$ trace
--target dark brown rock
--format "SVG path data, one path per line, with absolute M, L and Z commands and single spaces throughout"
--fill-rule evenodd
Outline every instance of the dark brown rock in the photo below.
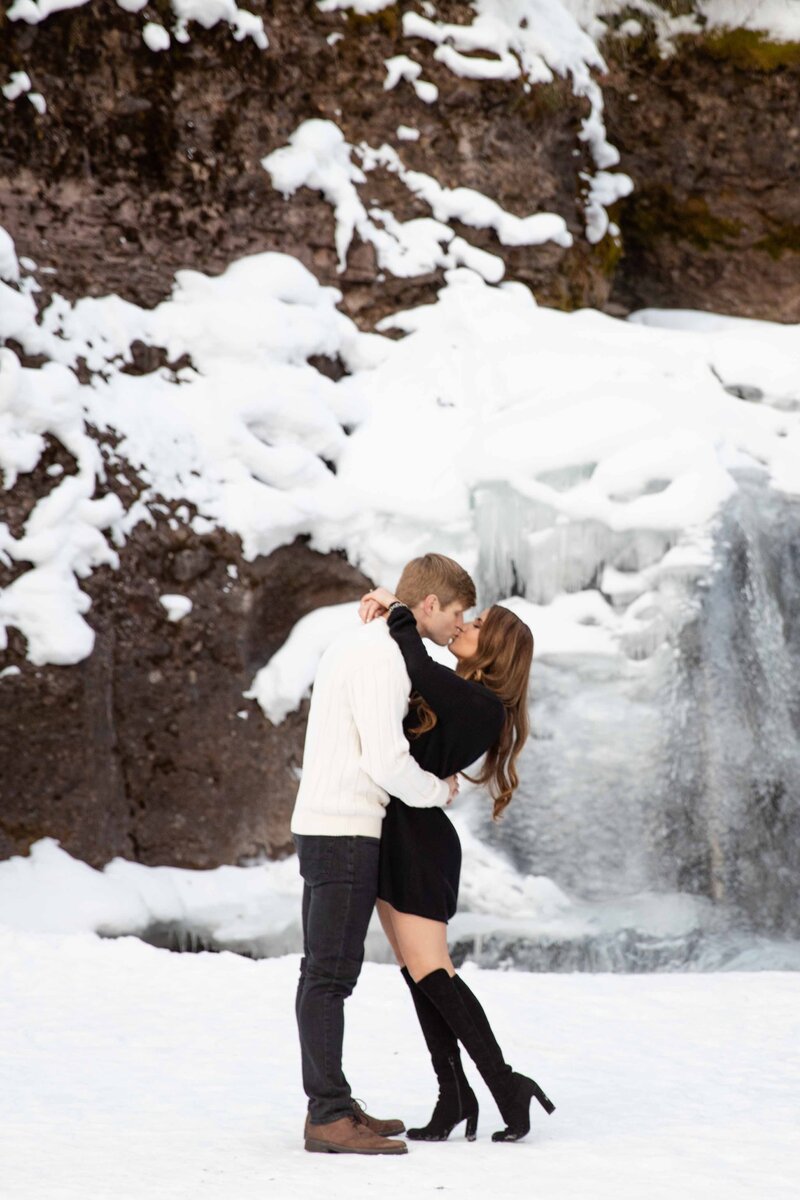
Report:
M 263 7 L 271 45 L 264 53 L 248 39 L 236 44 L 223 23 L 208 32 L 193 24 L 191 42 L 154 55 L 141 40 L 141 17 L 112 5 L 63 11 L 35 27 L 0 16 L 0 73 L 29 66 L 49 103 L 43 119 L 24 97 L 0 109 L 0 217 L 23 253 L 58 272 L 39 281 L 71 298 L 115 292 L 139 303 L 154 305 L 170 291 L 175 270 L 188 266 L 215 273 L 243 254 L 275 249 L 296 255 L 322 280 L 342 288 L 344 308 L 366 327 L 393 310 L 428 301 L 441 283 L 441 273 L 414 280 L 380 279 L 372 247 L 353 242 L 346 271 L 338 272 L 331 206 L 306 189 L 285 202 L 259 163 L 309 117 L 333 118 L 352 141 L 394 142 L 398 123 L 414 123 L 421 139 L 402 146 L 409 168 L 433 172 L 442 184 L 478 187 L 518 215 L 544 210 L 562 213 L 576 239 L 570 251 L 555 246 L 502 248 L 509 277 L 529 284 L 542 302 L 570 310 L 587 304 L 619 312 L 646 305 L 682 305 L 790 321 L 800 317 L 800 99 L 800 46 L 775 46 L 747 31 L 682 39 L 673 58 L 660 59 L 651 30 L 636 39 L 609 38 L 603 49 L 612 69 L 603 83 L 608 131 L 637 187 L 619 211 L 624 253 L 608 238 L 593 248 L 583 239 L 579 173 L 592 167 L 576 136 L 587 105 L 573 96 L 568 79 L 524 91 L 520 84 L 458 79 L 432 57 L 432 47 L 401 36 L 403 2 L 370 18 L 343 17 L 281 1 Z M 425 105 L 406 84 L 384 93 L 385 58 L 411 49 L 441 93 L 437 105 Z M 429 213 L 389 171 L 371 172 L 368 196 L 403 219 Z M 467 22 L 474 12 L 468 4 L 451 2 L 437 8 L 442 19 Z M 492 232 L 467 230 L 470 240 L 493 253 L 502 250 Z M 345 29 L 346 36 L 330 47 L 327 34 Z
M 150 307 L 170 292 L 175 270 L 186 267 L 218 273 L 241 255 L 274 249 L 295 255 L 326 283 L 342 288 L 344 308 L 365 327 L 392 310 L 428 301 L 442 283 L 441 272 L 417 280 L 380 280 L 373 247 L 352 243 L 346 271 L 338 272 L 332 208 L 319 194 L 303 189 L 288 202 L 274 190 L 260 159 L 284 144 L 303 119 L 331 118 L 353 142 L 395 143 L 399 123 L 417 125 L 421 139 L 401 147 L 408 167 L 431 172 L 445 186 L 467 185 L 484 191 L 517 215 L 549 210 L 563 214 L 576 237 L 576 248 L 521 246 L 508 254 L 509 276 L 532 284 L 542 301 L 566 307 L 603 301 L 610 286 L 601 266 L 587 272 L 584 264 L 596 257 L 580 240 L 579 172 L 591 167 L 585 149 L 572 156 L 587 102 L 576 100 L 566 79 L 524 93 L 522 85 L 461 80 L 433 59 L 433 46 L 401 37 L 399 14 L 409 3 L 371 19 L 350 18 L 345 39 L 329 46 L 326 35 L 345 28 L 341 16 L 282 0 L 250 7 L 265 16 L 271 47 L 262 52 L 248 38 L 237 44 L 223 22 L 209 32 L 192 23 L 190 42 L 155 55 L 141 42 L 142 17 L 112 5 L 59 12 L 35 28 L 0 16 L 0 75 L 27 64 L 48 101 L 48 113 L 41 119 L 24 96 L 7 108 L 0 148 L 0 217 L 22 253 L 58 273 L 39 282 L 71 298 L 112 292 Z M 441 93 L 438 105 L 425 105 L 406 83 L 384 92 L 385 58 L 412 48 Z M 402 219 L 431 213 L 391 172 L 371 172 L 369 196 Z M 492 253 L 502 250 L 493 232 L 468 229 L 469 240 Z M 472 8 L 464 2 L 441 10 L 445 19 L 471 20 Z
M 195 579 L 206 572 L 212 566 L 213 558 L 211 553 L 206 547 L 201 545 L 195 549 L 180 549 L 172 557 L 170 568 L 172 576 L 178 582 L 185 583 Z
M 615 270 L 611 300 L 625 310 L 647 306 L 684 307 L 787 322 L 800 322 L 800 46 L 770 46 L 766 40 L 741 29 L 725 37 L 682 39 L 676 56 L 663 60 L 656 56 L 650 39 L 604 47 L 612 59 L 612 71 L 604 86 L 608 135 L 622 152 L 622 167 L 635 177 L 636 189 L 620 208 L 625 252 Z
M 200 539 L 185 527 L 177 532 L 193 543 L 178 555 L 208 556 L 208 568 L 181 588 L 194 601 L 191 615 L 171 624 L 159 600 L 170 572 L 174 534 L 170 528 L 139 525 L 128 540 L 119 570 L 101 569 L 83 584 L 94 600 L 88 618 L 96 632 L 95 652 L 84 662 L 72 667 L 34 667 L 25 659 L 23 638 L 14 634 L 2 665 L 18 665 L 22 673 L 0 679 L 0 858 L 26 851 L 40 836 L 55 836 L 70 853 L 99 866 L 116 854 L 152 864 L 210 867 L 262 854 L 279 855 L 290 850 L 288 823 L 302 757 L 306 706 L 274 728 L 255 703 L 242 697 L 257 671 L 282 644 L 296 619 L 318 606 L 357 598 L 370 584 L 339 555 L 319 555 L 299 541 L 251 563 L 243 562 L 238 539 L 220 532 Z

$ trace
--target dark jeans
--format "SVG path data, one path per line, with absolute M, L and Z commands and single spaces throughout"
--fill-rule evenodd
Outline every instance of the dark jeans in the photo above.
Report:
M 302 912 L 304 943 L 296 1001 L 296 1012 L 301 1048 L 303 1086 L 309 1101 L 309 1113 L 312 1124 L 328 1124 L 352 1112 L 351 1090 L 341 1068 L 344 1027 L 344 1000 L 352 993 L 361 970 L 366 932 L 376 899 L 380 840 L 370 837 L 295 835 L 301 875 L 304 881 Z

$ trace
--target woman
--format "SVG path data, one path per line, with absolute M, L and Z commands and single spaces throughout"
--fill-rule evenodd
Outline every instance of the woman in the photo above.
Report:
M 443 1140 L 464 1119 L 468 1141 L 476 1138 L 478 1102 L 464 1074 L 457 1043 L 461 1042 L 474 1061 L 500 1109 L 507 1128 L 493 1134 L 493 1141 L 516 1141 L 530 1129 L 529 1106 L 534 1095 L 549 1114 L 555 1107 L 536 1082 L 507 1065 L 480 1003 L 455 970 L 449 956 L 446 935 L 447 921 L 456 911 L 461 855 L 457 833 L 442 809 L 412 809 L 393 797 L 388 803 L 381 841 L 378 911 L 384 929 L 408 984 L 439 1084 L 439 1097 L 428 1125 L 407 1131 L 412 1140 Z M 404 726 L 413 756 L 421 767 L 444 778 L 460 772 L 485 754 L 484 763 L 474 782 L 489 784 L 494 796 L 493 817 L 497 819 L 509 802 L 518 783 L 516 760 L 528 735 L 527 688 L 534 642 L 528 627 L 508 609 L 493 605 L 463 629 L 448 647 L 458 660 L 456 672 L 433 661 L 425 650 L 411 611 L 384 588 L 377 588 L 362 599 L 361 615 L 365 621 L 387 613 L 389 630 L 402 652 L 412 685 L 412 698 Z

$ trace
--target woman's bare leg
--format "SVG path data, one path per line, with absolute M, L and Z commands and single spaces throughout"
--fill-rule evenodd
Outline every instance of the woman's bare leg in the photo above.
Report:
M 425 994 L 417 981 L 442 968 L 450 978 L 455 974 L 447 947 L 445 923 L 398 912 L 385 902 L 379 901 L 382 922 L 391 929 L 391 938 L 400 962 L 405 961 L 403 975 L 408 986 L 439 1087 L 439 1095 L 432 1115 L 426 1126 L 408 1129 L 409 1140 L 444 1141 L 458 1123 L 466 1119 L 465 1135 L 470 1141 L 475 1139 L 478 1119 L 478 1103 L 463 1069 L 456 1035 L 438 1008 Z
M 445 923 L 397 911 L 384 902 L 379 902 L 387 908 L 400 962 L 404 962 L 415 983 L 437 969 L 444 969 L 450 977 L 456 973 L 449 955 L 446 933 L 447 927 Z
M 379 899 L 375 903 L 382 927 L 400 968 L 405 967 L 405 961 L 402 955 L 393 922 L 395 911 L 386 901 Z

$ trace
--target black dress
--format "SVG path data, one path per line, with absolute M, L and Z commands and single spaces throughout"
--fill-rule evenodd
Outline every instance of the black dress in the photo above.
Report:
M 481 683 L 461 679 L 454 671 L 435 662 L 426 652 L 411 611 L 403 606 L 392 611 L 387 619 L 390 632 L 403 654 L 413 691 L 419 694 L 437 715 L 437 726 L 416 738 L 407 733 L 419 723 L 419 715 L 413 701 L 404 722 L 412 756 L 423 769 L 443 778 L 464 770 L 481 757 L 500 735 L 506 713 L 500 699 Z M 462 849 L 456 831 L 442 808 L 414 808 L 393 797 L 388 803 L 381 838 L 378 896 L 397 910 L 445 922 L 456 913 Z

